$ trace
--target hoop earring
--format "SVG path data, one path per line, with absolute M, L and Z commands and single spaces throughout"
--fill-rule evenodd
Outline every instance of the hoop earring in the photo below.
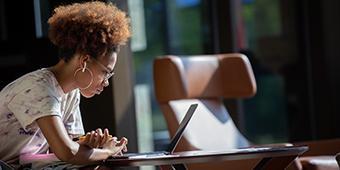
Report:
M 76 76 L 80 70 L 83 74 L 86 70 L 87 71 L 90 73 L 91 77 L 90 83 L 86 86 L 84 87 L 79 87 L 79 89 L 84 90 L 88 88 L 92 85 L 93 81 L 93 74 L 91 70 L 87 68 L 86 67 L 86 62 L 83 68 L 78 68 L 74 73 L 74 77 L 75 81 L 77 81 L 76 78 Z
M 85 72 L 85 69 L 88 69 L 86 67 L 87 65 L 85 61 L 84 66 L 82 69 L 82 72 Z

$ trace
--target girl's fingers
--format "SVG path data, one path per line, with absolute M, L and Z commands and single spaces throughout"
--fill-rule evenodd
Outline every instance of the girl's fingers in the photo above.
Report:
M 103 136 L 102 130 L 99 128 L 96 130 L 96 136 L 95 145 L 98 147 L 102 146 Z
M 125 145 L 123 149 L 123 152 L 127 152 L 128 150 L 127 151 L 127 146 Z
M 101 128 L 98 128 L 96 131 L 99 136 L 103 137 L 103 133 Z
M 87 145 L 92 148 L 96 148 L 100 147 L 101 148 L 103 147 L 108 148 L 112 148 L 115 152 L 116 154 L 120 154 L 124 152 L 127 152 L 127 146 L 126 146 L 128 142 L 127 138 L 123 137 L 119 141 L 117 137 L 109 135 L 109 133 L 108 129 L 105 129 L 103 130 L 99 128 L 94 131 L 92 131 L 88 133 L 84 136 L 80 137 L 79 143 L 80 141 L 82 145 L 83 144 Z
M 90 141 L 91 133 L 88 132 L 86 135 L 84 140 L 83 141 L 84 143 L 88 143 Z
M 95 146 L 96 134 L 94 131 L 91 131 L 90 137 L 88 145 L 93 148 L 95 147 L 94 144 Z
M 104 131 L 102 141 L 100 145 L 102 146 L 107 142 L 109 138 L 109 134 L 108 129 L 104 129 Z
M 101 139 L 102 137 L 98 134 L 96 132 L 95 137 L 94 146 L 95 148 L 99 147 L 100 143 L 101 143 Z
M 123 137 L 122 137 L 120 141 L 118 142 L 117 146 L 127 145 L 128 141 L 127 138 Z
M 119 142 L 119 145 L 124 147 L 122 149 L 123 152 L 127 152 L 127 145 L 128 141 L 127 138 L 123 137 Z
M 87 135 L 85 135 L 80 137 L 78 141 L 79 144 L 87 144 L 89 141 L 90 137 L 90 133 L 89 132 L 85 134 Z
M 104 144 L 103 147 L 111 150 L 112 151 L 112 155 L 122 155 L 124 151 L 125 153 L 127 150 L 127 146 L 126 146 L 128 141 L 125 137 L 121 138 L 123 139 L 117 140 L 117 137 L 110 137 L 107 142 L 107 143 Z
M 117 141 L 116 147 L 120 148 L 119 149 L 119 151 L 120 153 L 128 151 L 127 150 L 127 146 L 126 148 L 127 143 L 127 139 L 123 137 L 120 141 Z
M 104 135 L 110 136 L 109 135 L 109 131 L 106 127 L 104 130 Z
M 102 146 L 108 141 L 108 137 L 104 135 L 101 141 L 100 146 Z

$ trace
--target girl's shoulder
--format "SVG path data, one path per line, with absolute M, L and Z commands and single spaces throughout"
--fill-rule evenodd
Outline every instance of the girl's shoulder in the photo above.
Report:
M 9 84 L 4 88 L 2 89 L 1 94 L 2 95 L 10 96 L 14 94 L 25 93 L 47 93 L 57 96 L 55 97 L 59 97 L 63 95 L 61 88 L 55 78 L 52 72 L 45 68 L 41 68 L 43 69 L 36 70 L 26 74 L 20 77 Z

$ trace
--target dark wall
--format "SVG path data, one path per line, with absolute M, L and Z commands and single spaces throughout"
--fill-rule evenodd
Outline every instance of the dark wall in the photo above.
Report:
M 313 1 L 305 0 L 297 1 L 291 0 L 286 9 L 293 10 L 295 14 L 293 15 L 295 22 L 283 26 L 296 31 L 297 49 L 298 55 L 296 63 L 285 68 L 284 73 L 287 84 L 286 87 L 287 94 L 289 98 L 288 104 L 289 128 L 290 141 L 297 141 L 313 139 L 320 139 L 340 137 L 340 130 L 338 124 L 340 121 L 340 108 L 336 106 L 340 103 L 339 95 L 340 69 L 339 65 L 340 61 L 340 5 L 340 1 L 336 0 L 321 1 L 323 0 Z M 282 0 L 282 4 L 288 1 Z
M 310 118 L 310 129 L 312 136 L 314 139 L 340 137 L 340 130 L 338 124 L 340 121 L 340 108 L 336 106 L 340 103 L 339 97 L 340 93 L 338 87 L 340 79 L 340 68 L 338 65 L 340 62 L 340 11 L 340 1 L 335 0 L 323 1 L 301 1 L 302 5 L 301 5 L 303 13 L 301 13 L 300 34 L 301 38 L 300 40 L 301 54 L 304 58 L 306 68 L 309 79 L 309 95 L 304 99 L 309 102 L 309 112 L 305 116 Z
M 24 1 L 19 4 L 16 1 L 2 0 L 0 2 L 1 7 L 0 16 L 0 66 L 0 72 L 9 74 L 2 74 L 0 84 L 1 88 L 11 81 L 25 73 L 43 67 L 47 67 L 59 60 L 56 57 L 56 50 L 46 37 L 36 38 L 35 29 L 34 11 L 33 6 L 33 1 Z
M 318 49 L 322 43 L 322 47 L 320 53 L 313 53 L 312 58 L 313 56 L 314 61 L 313 63 L 316 68 L 319 64 L 320 58 L 324 58 L 324 67 L 314 71 L 317 73 L 321 70 L 324 70 L 322 75 L 318 75 L 321 77 L 326 77 L 327 80 L 323 82 L 318 82 L 321 84 L 317 90 L 318 90 L 315 103 L 321 102 L 323 104 L 316 108 L 317 113 L 316 120 L 320 120 L 317 124 L 317 136 L 323 138 L 327 138 L 335 136 L 340 136 L 340 129 L 339 125 L 340 119 L 340 108 L 338 107 L 340 102 L 340 92 L 339 88 L 340 78 L 340 66 L 339 68 L 340 60 L 340 1 L 336 0 L 332 0 L 328 1 L 322 1 L 322 4 L 320 6 L 322 13 L 319 27 L 321 27 L 321 35 L 322 35 L 319 39 L 315 39 L 313 49 Z M 311 27 L 315 27 L 316 24 L 311 22 Z M 315 37 L 319 32 L 313 32 Z

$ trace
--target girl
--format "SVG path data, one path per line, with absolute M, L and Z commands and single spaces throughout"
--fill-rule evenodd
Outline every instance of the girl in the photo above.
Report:
M 126 150 L 127 138 L 118 139 L 110 136 L 108 130 L 98 129 L 88 133 L 79 141 L 75 142 L 71 139 L 84 135 L 84 133 L 79 106 L 80 94 L 87 98 L 100 94 L 109 83 L 108 79 L 112 76 L 117 59 L 117 51 L 120 45 L 124 44 L 130 36 L 129 20 L 124 12 L 118 9 L 114 5 L 101 2 L 86 2 L 57 7 L 48 21 L 49 25 L 49 38 L 60 50 L 60 61 L 52 67 L 40 69 L 24 75 L 6 86 L 0 93 L 0 159 L 15 168 L 23 167 L 22 163 L 27 163 L 28 155 L 45 154 L 52 151 L 59 161 L 53 164 L 48 164 L 46 168 L 78 168 L 84 166 L 73 166 L 91 164 L 106 159 L 110 156 L 119 154 Z M 34 169 L 47 165 L 41 165 L 29 164 Z

